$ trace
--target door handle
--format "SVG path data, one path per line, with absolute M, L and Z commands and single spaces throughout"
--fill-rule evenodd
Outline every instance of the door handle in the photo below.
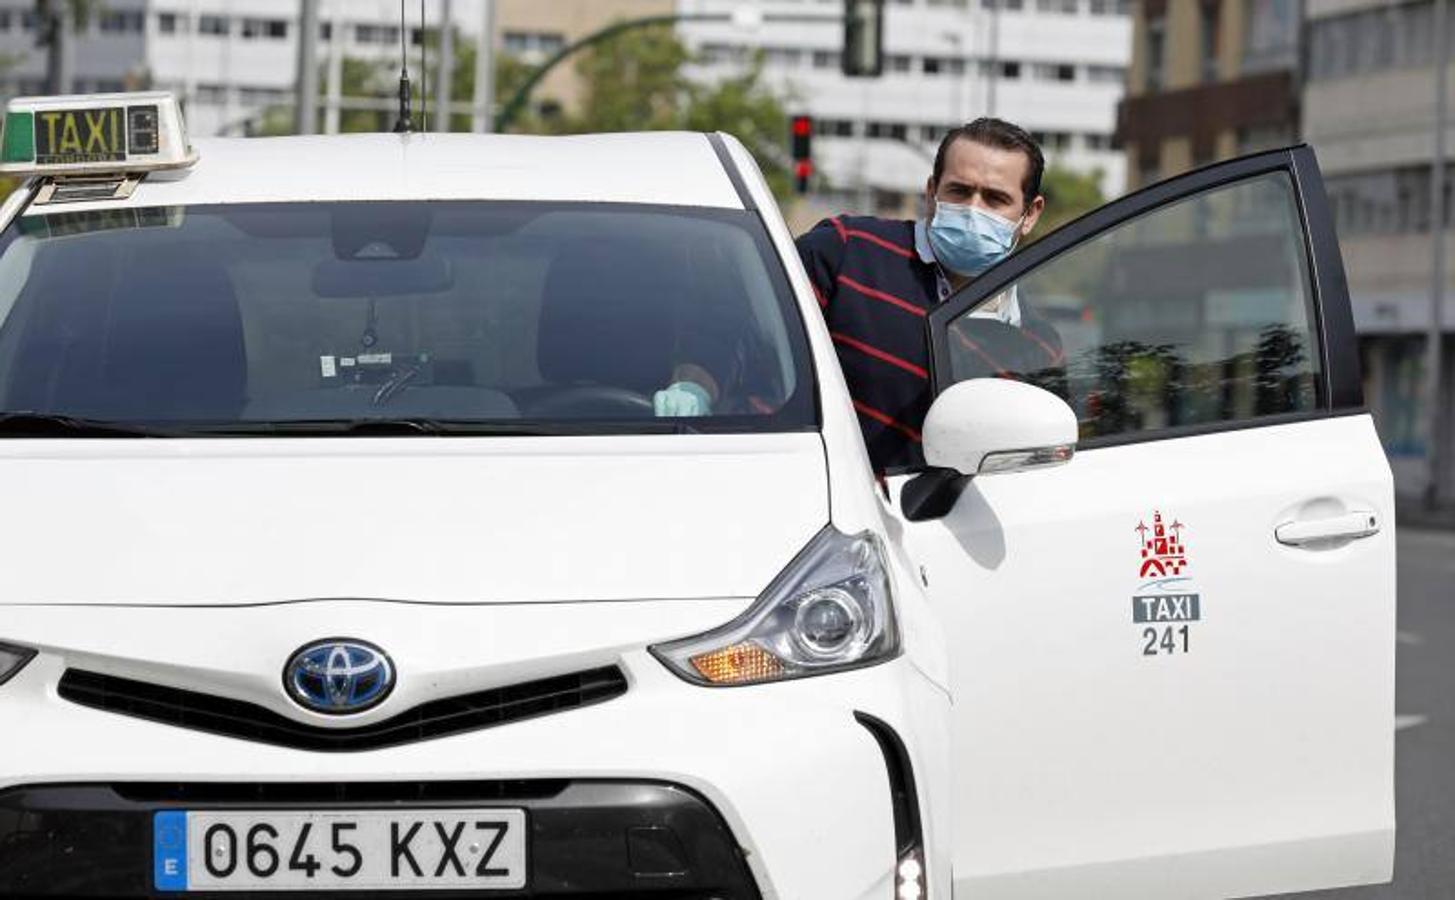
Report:
M 1377 516 L 1373 511 L 1357 510 L 1333 517 L 1308 520 L 1284 522 L 1275 528 L 1275 537 L 1279 543 L 1292 546 L 1299 546 L 1324 541 L 1342 539 L 1349 540 L 1363 538 L 1377 534 L 1380 528 Z

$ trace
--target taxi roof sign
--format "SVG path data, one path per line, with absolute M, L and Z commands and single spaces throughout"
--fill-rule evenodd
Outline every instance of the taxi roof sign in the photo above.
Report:
M 199 157 L 188 141 L 177 99 L 168 92 L 137 92 L 14 98 L 7 103 L 0 139 L 0 174 L 23 175 L 59 175 L 140 172 L 187 167 L 195 163 Z

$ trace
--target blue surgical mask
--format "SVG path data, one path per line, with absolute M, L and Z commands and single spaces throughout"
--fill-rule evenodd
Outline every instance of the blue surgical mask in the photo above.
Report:
M 962 276 L 976 276 L 1007 256 L 1014 246 L 1021 220 L 1011 221 L 971 205 L 937 202 L 935 213 L 928 227 L 928 237 L 936 258 L 943 266 Z

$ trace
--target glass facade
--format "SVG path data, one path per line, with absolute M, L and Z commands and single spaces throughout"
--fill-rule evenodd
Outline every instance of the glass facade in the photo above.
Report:
M 1432 65 L 1434 54 L 1434 8 L 1432 0 L 1415 0 L 1342 15 L 1312 19 L 1308 26 L 1309 51 L 1308 78 L 1312 81 L 1329 80 Z M 1446 40 L 1455 39 L 1455 16 L 1448 16 Z

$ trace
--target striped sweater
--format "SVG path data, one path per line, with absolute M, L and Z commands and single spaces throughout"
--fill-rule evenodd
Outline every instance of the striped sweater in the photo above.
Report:
M 824 220 L 797 239 L 797 247 L 832 336 L 875 471 L 892 473 L 924 467 L 920 430 L 932 398 L 929 380 L 929 349 L 926 316 L 940 301 L 937 267 L 916 252 L 914 221 L 842 216 Z M 1061 364 L 1061 343 L 1053 328 L 1020 298 L 1021 328 L 1037 368 Z M 1019 375 L 1028 364 L 1008 366 L 999 361 L 1002 349 L 979 346 L 969 334 L 960 337 L 961 349 L 973 355 L 969 367 L 979 366 L 984 371 L 969 371 L 957 363 L 957 375 Z M 1027 355 L 1018 347 L 1014 355 L 1022 359 Z

